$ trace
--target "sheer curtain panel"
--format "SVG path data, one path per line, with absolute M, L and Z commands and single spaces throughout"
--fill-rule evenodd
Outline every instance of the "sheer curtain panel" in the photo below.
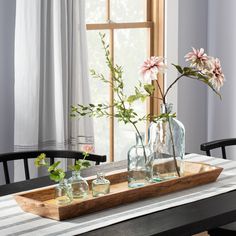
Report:
M 89 93 L 86 38 L 84 4 L 84 0 L 16 0 L 15 53 L 15 103 L 14 144 L 16 150 L 23 149 L 40 149 L 69 148 L 72 144 L 72 148 L 78 148 L 78 143 L 93 143 L 93 128 L 92 121 L 87 118 L 78 120 L 70 118 L 70 105 L 79 103 L 86 104 L 89 102 Z M 19 162 L 15 167 L 15 179 L 19 180 L 22 179 Z M 37 175 L 36 170 L 32 167 L 32 176 Z

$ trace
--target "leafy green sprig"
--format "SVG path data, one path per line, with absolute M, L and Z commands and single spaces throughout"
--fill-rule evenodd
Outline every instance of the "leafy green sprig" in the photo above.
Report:
M 90 70 L 92 78 L 98 79 L 103 82 L 109 84 L 112 88 L 114 92 L 115 96 L 114 100 L 113 105 L 109 105 L 104 103 L 83 105 L 79 104 L 71 107 L 71 116 L 75 117 L 77 116 L 102 117 L 114 117 L 118 119 L 118 121 L 124 122 L 125 124 L 130 123 L 134 126 L 137 132 L 136 124 L 139 122 L 149 120 L 150 118 L 154 119 L 158 118 L 156 116 L 152 116 L 149 114 L 140 117 L 135 111 L 133 107 L 133 103 L 139 100 L 143 102 L 152 94 L 154 90 L 154 86 L 150 84 L 146 84 L 144 85 L 139 81 L 138 85 L 134 87 L 134 93 L 129 96 L 125 94 L 124 89 L 123 69 L 121 66 L 113 64 L 110 56 L 109 45 L 106 45 L 105 38 L 105 34 L 100 34 L 101 41 L 105 53 L 106 63 L 111 73 L 112 80 L 106 79 L 104 75 L 100 73 L 98 73 L 94 70 Z M 109 110 L 112 108 L 116 109 L 115 110 L 115 114 L 111 114 Z
M 45 153 L 41 153 L 35 160 L 34 163 L 36 167 L 45 167 L 49 173 L 49 175 L 50 179 L 56 182 L 59 182 L 65 178 L 65 173 L 63 169 L 59 168 L 59 166 L 61 163 L 61 161 L 58 161 L 51 165 L 49 163 L 46 159 L 46 157 Z M 75 164 L 76 165 L 70 166 L 70 169 L 74 171 L 78 171 L 81 169 L 86 168 L 90 166 L 90 162 L 84 159 L 90 154 L 86 153 L 88 152 L 83 152 L 84 160 L 77 160 Z
M 100 33 L 101 42 L 105 55 L 106 63 L 110 71 L 112 79 L 106 79 L 104 75 L 93 70 L 90 71 L 92 78 L 97 79 L 111 86 L 114 92 L 114 98 L 113 105 L 101 103 L 99 104 L 95 104 L 83 105 L 79 104 L 75 106 L 72 106 L 71 112 L 71 116 L 76 117 L 76 116 L 103 117 L 114 117 L 125 124 L 129 123 L 132 125 L 141 139 L 141 135 L 137 127 L 137 123 L 151 119 L 155 121 L 160 117 L 148 114 L 141 116 L 138 115 L 133 107 L 134 102 L 139 101 L 143 102 L 152 95 L 154 90 L 154 86 L 150 84 L 143 85 L 139 80 L 138 84 L 134 88 L 134 93 L 128 96 L 125 92 L 124 89 L 123 68 L 117 64 L 113 64 L 110 53 L 109 48 L 105 41 L 105 34 Z M 109 111 L 114 108 L 114 114 Z M 142 146 L 144 147 L 143 141 Z
M 90 153 L 84 152 L 83 153 L 84 158 L 81 160 L 76 160 L 75 165 L 73 165 L 69 167 L 71 169 L 69 170 L 76 171 L 81 171 L 79 170 L 83 169 L 87 168 L 91 165 L 89 161 L 85 160 L 87 156 L 88 158 L 89 154 Z
M 35 166 L 39 168 L 40 167 L 46 167 L 48 172 L 50 173 L 49 175 L 50 179 L 56 182 L 59 182 L 65 178 L 65 171 L 64 173 L 63 169 L 57 167 L 59 166 L 61 162 L 59 161 L 58 161 L 51 165 L 49 163 L 46 159 L 46 155 L 45 153 L 41 153 L 35 160 L 34 162 Z

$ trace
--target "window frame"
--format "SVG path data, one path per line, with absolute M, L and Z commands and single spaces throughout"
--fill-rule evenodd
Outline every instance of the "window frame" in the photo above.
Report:
M 110 17 L 111 7 L 110 0 L 106 0 L 106 23 L 90 23 L 86 24 L 86 30 L 109 30 L 109 35 L 110 39 L 109 43 L 110 49 L 109 47 L 112 62 L 114 62 L 114 31 L 118 29 L 133 29 L 137 28 L 144 29 L 149 29 L 149 39 L 148 52 L 149 56 L 155 56 L 153 55 L 164 57 L 164 40 L 165 18 L 164 14 L 165 10 L 165 0 L 146 0 L 146 21 L 142 22 L 126 22 L 118 23 L 112 22 Z M 152 115 L 156 115 L 160 114 L 160 100 L 153 98 L 160 96 L 158 89 L 156 88 L 154 93 L 147 103 L 147 112 Z M 109 158 L 110 162 L 114 162 L 114 149 L 115 151 L 114 142 L 114 117 L 109 117 Z M 111 116 L 115 115 L 114 114 L 113 102 L 114 100 L 114 93 L 112 89 L 113 79 L 110 73 L 110 78 L 111 85 L 109 91 L 109 104 L 111 105 L 110 112 Z M 161 89 L 164 90 L 164 75 L 158 75 L 159 84 L 161 85 Z M 156 83 L 152 85 L 156 86 Z M 148 122 L 147 125 L 148 128 Z

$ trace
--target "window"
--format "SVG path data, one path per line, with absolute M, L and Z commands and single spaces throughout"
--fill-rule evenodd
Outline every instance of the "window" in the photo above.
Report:
M 115 63 L 123 66 L 124 72 L 124 79 L 128 94 L 131 93 L 134 86 L 140 78 L 139 69 L 144 60 L 151 55 L 163 55 L 163 24 L 164 0 L 86 0 L 86 15 L 89 64 L 89 68 L 94 68 L 96 71 L 104 73 L 109 78 L 110 74 L 105 62 L 104 52 L 101 48 L 101 43 L 99 37 L 99 32 L 106 33 L 106 37 L 110 46 L 111 55 Z M 128 125 L 124 125 L 111 118 L 94 119 L 95 145 L 96 152 L 104 154 L 110 157 L 110 161 L 117 160 L 126 159 L 128 149 L 134 144 L 135 136 L 133 128 Z M 107 101 L 111 104 L 113 103 L 113 93 L 111 87 L 105 85 L 101 82 L 94 79 L 90 81 L 91 99 L 93 103 L 97 103 Z M 137 104 L 136 110 L 141 114 L 148 111 L 154 113 L 158 113 L 156 101 L 154 99 L 147 104 Z M 146 131 L 146 124 L 140 125 L 140 130 Z

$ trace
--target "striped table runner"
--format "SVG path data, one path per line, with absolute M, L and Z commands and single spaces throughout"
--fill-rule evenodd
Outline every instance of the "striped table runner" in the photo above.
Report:
M 129 219 L 180 205 L 221 194 L 236 189 L 236 162 L 222 159 L 203 156 L 196 154 L 191 154 L 186 156 L 186 159 L 195 162 L 204 162 L 213 165 L 223 167 L 224 169 L 217 181 L 213 183 L 181 191 L 156 198 L 153 198 L 114 208 L 65 221 L 60 222 L 49 219 L 39 217 L 39 216 L 23 212 L 18 206 L 11 195 L 0 197 L 0 236 L 8 235 L 41 236 L 45 235 L 50 236 L 67 235 L 75 235 L 123 221 Z

